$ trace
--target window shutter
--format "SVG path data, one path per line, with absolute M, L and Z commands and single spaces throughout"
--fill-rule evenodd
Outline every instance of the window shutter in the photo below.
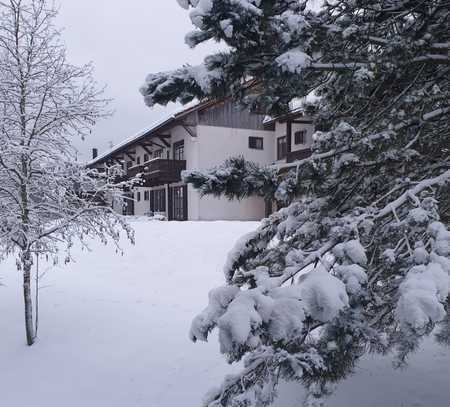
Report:
M 168 221 L 173 220 L 173 188 L 169 187 L 168 190 Z
M 183 220 L 186 221 L 188 220 L 188 188 L 186 184 L 184 187 L 183 185 Z
M 162 202 L 161 207 L 162 205 L 162 211 L 167 213 L 166 196 L 166 190 L 164 189 L 160 192 L 162 195 Z

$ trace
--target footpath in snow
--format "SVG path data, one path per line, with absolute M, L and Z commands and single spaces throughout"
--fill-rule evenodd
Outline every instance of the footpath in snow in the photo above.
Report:
M 33 348 L 26 348 L 24 341 L 20 274 L 15 270 L 13 262 L 0 263 L 0 348 L 0 405 L 10 407 L 174 407 L 200 407 L 202 396 L 213 386 L 218 385 L 224 376 L 233 370 L 218 353 L 218 344 L 214 337 L 209 344 L 192 344 L 187 337 L 191 320 L 207 303 L 207 292 L 212 288 L 223 283 L 222 269 L 227 253 L 239 237 L 255 228 L 258 224 L 241 222 L 177 223 L 138 221 L 132 224 L 136 230 L 136 246 L 124 242 L 125 256 L 116 255 L 114 247 L 93 243 L 91 252 L 74 250 L 75 264 L 49 269 L 42 283 L 40 310 L 41 318 L 39 340 Z M 449 351 L 428 342 L 425 351 L 412 358 L 410 370 L 394 372 L 388 360 L 379 358 L 366 360 L 357 370 L 355 376 L 346 381 L 329 401 L 329 407 L 446 407 L 450 398 L 450 385 L 448 379 Z M 303 396 L 297 385 L 287 385 L 287 393 L 277 402 L 276 407 L 299 407 Z

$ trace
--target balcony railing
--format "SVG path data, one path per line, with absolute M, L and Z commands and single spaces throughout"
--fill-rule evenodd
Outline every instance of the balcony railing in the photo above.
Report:
M 310 148 L 294 151 L 287 153 L 287 157 L 286 158 L 288 163 L 291 163 L 296 161 L 305 159 L 311 156 L 312 152 L 313 151 Z
M 139 174 L 142 174 L 143 182 L 142 186 L 148 187 L 152 187 L 181 181 L 181 172 L 186 170 L 186 160 L 175 160 L 159 158 L 156 158 L 141 165 L 130 167 L 127 172 L 128 177 L 132 178 Z

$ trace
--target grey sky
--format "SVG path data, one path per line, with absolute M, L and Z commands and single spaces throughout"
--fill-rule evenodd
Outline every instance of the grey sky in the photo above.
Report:
M 93 60 L 96 71 L 95 77 L 100 83 L 108 85 L 106 96 L 114 98 L 112 107 L 115 111 L 114 116 L 99 123 L 94 130 L 92 135 L 84 142 L 76 141 L 76 145 L 82 154 L 82 159 L 89 159 L 93 147 L 99 148 L 100 152 L 108 148 L 110 142 L 116 143 L 146 127 L 177 108 L 175 105 L 150 109 L 145 106 L 138 90 L 148 73 L 172 69 L 187 62 L 193 64 L 199 63 L 207 53 L 212 52 L 217 45 L 209 44 L 192 51 L 184 43 L 184 35 L 192 29 L 188 14 L 175 0 L 60 0 L 60 13 L 57 24 L 65 29 L 63 37 L 68 49 L 69 61 L 75 64 L 82 64 Z

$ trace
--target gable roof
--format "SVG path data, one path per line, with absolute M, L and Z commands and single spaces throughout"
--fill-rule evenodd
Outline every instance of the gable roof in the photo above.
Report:
M 268 116 L 265 117 L 264 121 L 264 125 L 267 126 L 275 123 L 276 122 L 284 123 L 288 121 L 298 119 L 303 117 L 305 123 L 312 123 L 312 119 L 305 115 L 305 112 L 303 108 L 298 108 L 296 109 L 291 111 L 285 114 L 274 117 Z
M 177 125 L 180 120 L 192 113 L 202 111 L 221 102 L 222 101 L 216 101 L 206 100 L 208 101 L 198 102 L 173 113 L 155 122 L 150 126 L 127 138 L 114 146 L 86 164 L 89 167 L 106 161 L 116 154 L 123 153 L 132 145 L 146 139 L 158 136 L 162 131 L 167 130 Z
M 276 122 L 285 123 L 286 121 L 298 119 L 304 117 L 305 119 L 305 123 L 311 122 L 312 118 L 308 115 L 305 107 L 309 104 L 313 104 L 317 103 L 320 99 L 320 97 L 316 96 L 313 91 L 306 96 L 307 97 L 292 99 L 290 106 L 290 110 L 284 114 L 275 117 L 267 116 L 264 120 L 264 125 L 270 125 Z

